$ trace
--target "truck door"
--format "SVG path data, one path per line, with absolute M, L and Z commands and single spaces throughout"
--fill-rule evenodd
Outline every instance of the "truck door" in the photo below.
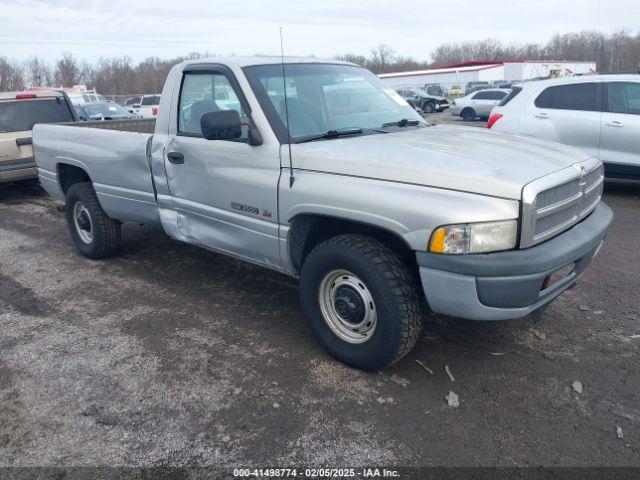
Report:
M 200 119 L 206 112 L 235 109 L 244 123 L 250 120 L 250 108 L 232 71 L 223 65 L 197 70 L 184 70 L 176 108 L 172 110 L 175 133 L 169 135 L 164 151 L 168 186 L 172 197 L 171 202 L 177 213 L 177 229 L 188 241 L 274 268 L 279 269 L 280 261 L 278 239 L 277 200 L 277 188 L 280 171 L 279 151 L 275 145 L 252 146 L 248 142 L 248 126 L 243 126 L 241 138 L 230 140 L 207 140 L 201 135 Z
M 608 82 L 604 84 L 605 91 L 603 97 L 604 101 L 602 119 L 600 150 L 600 159 L 604 162 L 607 173 L 613 175 L 640 175 L 640 81 L 636 82 Z

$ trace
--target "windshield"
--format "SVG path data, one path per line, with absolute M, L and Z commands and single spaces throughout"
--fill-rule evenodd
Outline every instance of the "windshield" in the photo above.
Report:
M 287 102 L 285 106 L 283 74 L 283 65 L 264 65 L 245 67 L 244 71 L 265 112 L 281 141 L 286 141 L 288 133 L 293 141 L 303 138 L 328 132 L 349 129 L 380 129 L 386 124 L 407 120 L 427 125 L 421 116 L 393 89 L 385 86 L 374 74 L 362 68 L 346 65 L 318 64 L 285 64 Z M 287 129 L 286 113 L 288 109 L 289 133 Z
M 130 115 L 129 111 L 125 109 L 119 105 L 114 103 L 100 103 L 96 104 L 90 104 L 84 105 L 84 109 L 88 116 L 92 118 L 99 117 L 110 117 L 117 116 Z
M 12 132 L 32 130 L 34 124 L 39 123 L 56 123 L 73 121 L 72 114 L 65 101 L 60 98 L 47 98 L 43 99 L 37 99 L 0 102 L 0 133 L 5 132 Z

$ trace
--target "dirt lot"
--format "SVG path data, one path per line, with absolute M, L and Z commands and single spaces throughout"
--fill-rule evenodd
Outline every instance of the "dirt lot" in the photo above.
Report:
M 640 184 L 608 183 L 605 199 L 614 210 L 615 220 L 605 247 L 577 286 L 555 302 L 539 325 L 527 319 L 492 324 L 456 321 L 429 326 L 414 352 L 398 365 L 376 373 L 364 373 L 335 362 L 316 343 L 300 312 L 296 283 L 290 278 L 171 240 L 155 229 L 125 225 L 122 254 L 105 261 L 91 262 L 77 254 L 68 236 L 63 216 L 38 188 L 0 187 L 0 465 L 207 465 L 278 466 L 297 464 L 340 466 L 367 465 L 494 465 L 509 466 L 640 465 L 640 247 Z M 450 390 L 460 395 L 460 408 L 449 408 L 444 398 Z M 574 380 L 583 383 L 582 394 L 571 389 Z M 455 382 L 444 372 L 448 365 Z

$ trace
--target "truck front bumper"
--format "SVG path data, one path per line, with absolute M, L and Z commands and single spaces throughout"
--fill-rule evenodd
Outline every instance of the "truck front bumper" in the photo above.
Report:
M 485 254 L 447 255 L 417 252 L 417 260 L 424 291 L 431 310 L 437 313 L 474 320 L 503 320 L 523 317 L 545 306 L 573 285 L 598 252 L 608 231 L 613 215 L 609 207 L 600 202 L 594 211 L 584 220 L 565 232 L 539 245 L 525 249 Z
M 10 163 L 0 164 L 0 183 L 18 181 L 20 180 L 33 179 L 38 177 L 36 164 L 32 156 L 29 158 L 21 159 L 18 161 Z

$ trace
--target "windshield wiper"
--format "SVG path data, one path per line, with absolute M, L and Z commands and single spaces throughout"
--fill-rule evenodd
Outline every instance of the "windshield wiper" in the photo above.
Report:
M 399 127 L 416 126 L 421 123 L 419 120 L 411 120 L 404 118 L 402 119 L 397 121 L 384 123 L 381 127 L 397 126 Z
M 330 130 L 324 133 L 305 137 L 299 139 L 294 143 L 301 143 L 308 142 L 321 139 L 325 139 L 336 138 L 342 136 L 363 134 L 363 129 L 359 128 L 353 128 L 351 129 L 335 130 Z

